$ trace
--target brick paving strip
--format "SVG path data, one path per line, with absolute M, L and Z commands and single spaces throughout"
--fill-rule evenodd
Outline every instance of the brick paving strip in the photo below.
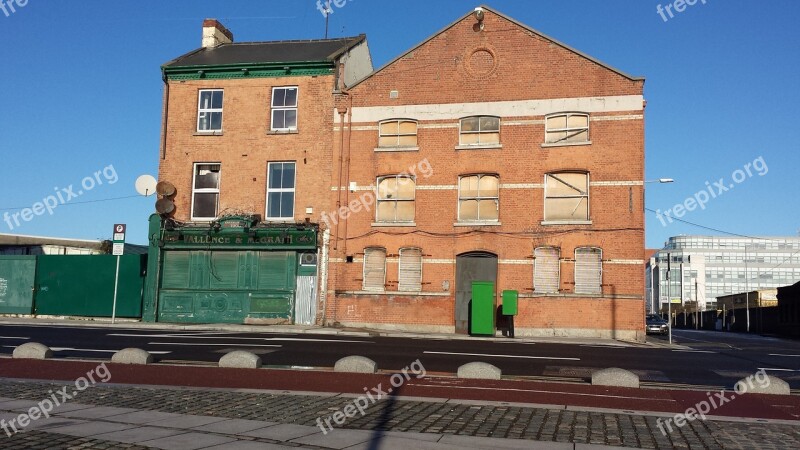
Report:
M 658 414 L 628 414 L 588 409 L 535 407 L 515 404 L 435 399 L 389 398 L 369 407 L 364 416 L 356 415 L 332 433 L 323 435 L 316 422 L 318 417 L 325 418 L 353 402 L 353 395 L 287 393 L 272 391 L 161 387 L 122 385 L 101 385 L 82 391 L 74 401 L 63 406 L 50 419 L 34 421 L 24 432 L 10 437 L 0 436 L 0 448 L 212 448 L 217 445 L 221 448 L 371 448 L 368 441 L 381 435 L 382 448 L 549 448 L 558 449 L 587 448 L 572 443 L 642 448 L 731 449 L 773 449 L 800 448 L 800 425 L 796 425 L 737 420 L 695 420 L 665 436 L 657 428 Z M 71 384 L 0 379 L 0 419 L 10 420 L 59 389 Z

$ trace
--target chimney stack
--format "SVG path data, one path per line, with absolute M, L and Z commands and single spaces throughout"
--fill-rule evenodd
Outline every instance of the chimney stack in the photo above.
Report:
M 233 43 L 233 34 L 219 22 L 215 19 L 206 19 L 203 24 L 202 48 L 214 48 L 220 45 Z

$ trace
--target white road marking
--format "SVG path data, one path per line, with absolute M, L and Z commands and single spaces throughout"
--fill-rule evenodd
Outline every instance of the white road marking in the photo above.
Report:
M 28 337 L 20 337 L 4 336 L 0 336 L 0 339 L 7 339 L 26 340 L 30 340 L 30 338 Z
M 114 333 L 116 334 L 109 334 L 106 336 L 127 337 L 167 338 L 176 339 L 227 339 L 246 340 L 269 341 L 283 341 L 314 342 L 347 343 L 374 343 L 370 341 L 325 339 L 307 338 L 280 338 L 276 337 L 268 338 L 243 337 L 229 336 L 203 336 L 181 335 L 172 334 L 160 335 L 121 334 Z
M 619 345 L 597 345 L 583 344 L 579 346 L 582 347 L 601 348 L 626 348 L 626 347 Z
M 450 385 L 444 386 L 432 384 L 420 384 L 414 383 L 413 386 L 436 387 L 446 389 L 466 389 L 483 390 L 502 391 L 525 392 L 535 393 L 556 394 L 573 395 L 595 397 L 632 399 L 671 402 L 677 402 L 673 399 L 654 399 L 651 397 L 636 397 L 630 396 L 608 395 L 583 393 L 556 391 L 534 390 L 504 388 L 488 387 L 481 387 L 459 386 Z
M 779 368 L 758 368 L 758 370 L 769 371 L 775 371 L 794 372 L 800 372 L 800 370 L 787 369 Z
M 119 351 L 119 350 L 92 349 L 88 349 L 65 347 L 50 347 L 51 350 L 56 352 L 69 351 L 91 352 L 102 353 L 115 353 Z M 170 351 L 149 351 L 149 353 L 158 355 L 163 354 L 168 354 L 173 352 Z M 1 347 L 10 348 L 15 348 L 15 346 L 5 345 Z
M 680 350 L 671 350 L 674 352 L 693 353 L 705 353 L 716 354 L 718 353 L 713 351 L 697 350 L 682 350 L 678 349 Z
M 769 354 L 769 356 L 773 356 L 788 357 L 800 357 L 800 355 L 792 354 Z
M 272 345 L 250 344 L 242 344 L 232 343 L 228 344 L 216 343 L 182 343 L 160 342 L 149 342 L 148 345 L 165 345 L 188 346 L 213 346 L 236 347 L 267 347 L 278 348 L 283 347 L 280 345 Z
M 532 359 L 562 360 L 579 361 L 581 360 L 579 358 L 561 357 L 548 357 L 532 356 L 510 355 L 485 354 L 471 353 L 442 352 L 432 351 L 425 351 L 422 353 L 429 354 L 451 355 L 464 356 L 481 356 L 486 357 L 509 358 Z

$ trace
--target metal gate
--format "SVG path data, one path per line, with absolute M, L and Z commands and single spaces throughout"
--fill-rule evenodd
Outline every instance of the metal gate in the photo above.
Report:
M 316 320 L 316 292 L 317 276 L 297 276 L 297 288 L 295 300 L 295 311 L 294 318 L 295 324 L 308 325 L 313 325 Z
M 471 252 L 456 256 L 456 284 L 455 327 L 456 333 L 461 334 L 466 334 L 469 332 L 470 310 L 470 304 L 472 293 L 472 281 L 490 281 L 496 284 L 498 267 L 498 256 L 487 252 Z

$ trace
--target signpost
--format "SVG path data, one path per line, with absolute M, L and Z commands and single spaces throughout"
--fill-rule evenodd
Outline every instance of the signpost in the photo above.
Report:
M 115 323 L 116 310 L 119 272 L 120 262 L 120 257 L 124 254 L 124 250 L 126 229 L 126 224 L 115 224 L 114 227 L 112 243 L 112 254 L 117 257 L 116 260 L 116 266 L 114 290 L 112 312 L 112 324 Z

